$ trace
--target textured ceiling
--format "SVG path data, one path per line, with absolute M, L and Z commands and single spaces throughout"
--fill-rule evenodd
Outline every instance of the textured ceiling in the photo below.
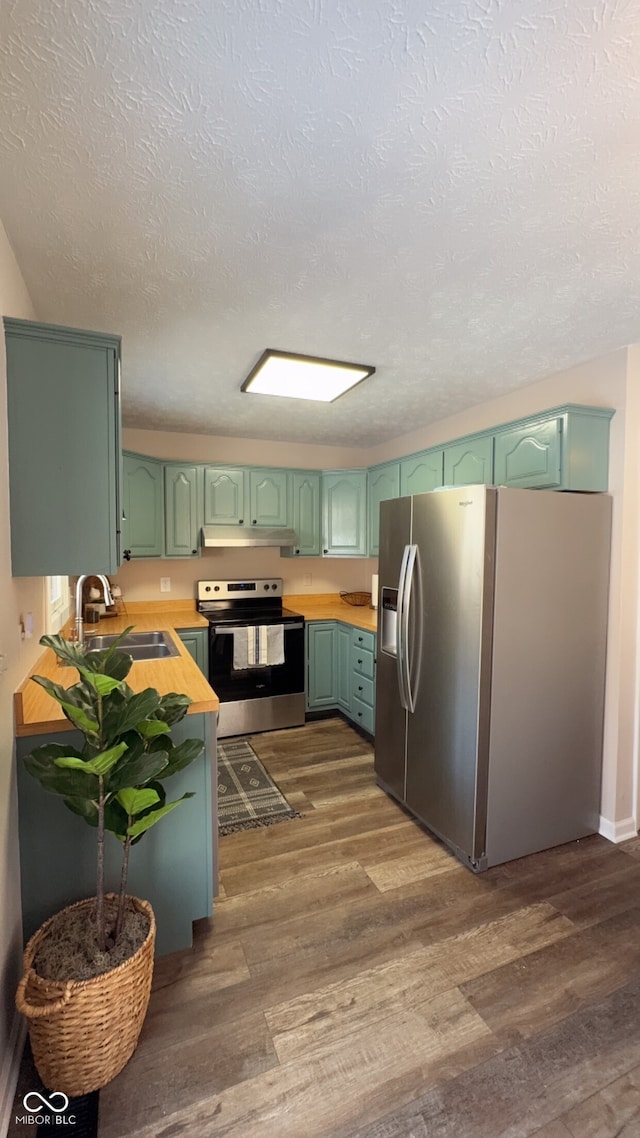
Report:
M 0 213 L 41 319 L 122 333 L 124 420 L 130 426 L 354 445 L 374 444 L 640 338 L 640 4 L 628 0 L 196 0 L 2 0 L 0 15 Z M 331 406 L 239 394 L 240 382 L 266 347 L 374 364 L 377 374 Z

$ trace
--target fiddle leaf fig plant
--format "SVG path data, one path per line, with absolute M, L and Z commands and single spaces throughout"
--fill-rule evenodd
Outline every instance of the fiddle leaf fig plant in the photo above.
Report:
M 117 943 L 124 921 L 130 849 L 151 828 L 193 794 L 187 793 L 168 803 L 162 782 L 194 761 L 204 749 L 204 741 L 189 738 L 176 746 L 170 738 L 171 727 L 184 717 L 191 701 L 187 695 L 172 693 L 162 696 L 152 687 L 135 693 L 126 682 L 133 659 L 118 647 L 133 627 L 129 627 L 108 650 L 87 652 L 59 635 L 42 637 L 39 644 L 52 649 L 63 663 L 75 667 L 80 680 L 67 689 L 43 676 L 33 677 L 62 708 L 67 719 L 85 737 L 81 748 L 52 742 L 35 748 L 24 760 L 27 771 L 49 792 L 60 795 L 68 808 L 97 830 L 96 938 L 100 952 L 110 951 Z M 108 935 L 105 913 L 104 848 L 106 832 L 112 833 L 122 845 L 122 863 L 115 929 Z

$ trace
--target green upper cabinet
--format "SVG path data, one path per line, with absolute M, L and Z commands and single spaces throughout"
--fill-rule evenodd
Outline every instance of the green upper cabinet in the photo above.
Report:
M 439 449 L 415 455 L 402 461 L 400 465 L 400 494 L 404 496 L 428 492 L 443 486 L 444 449 Z
M 299 472 L 295 471 L 290 474 L 290 508 L 289 513 L 291 525 L 298 537 L 298 545 L 291 550 L 287 549 L 282 551 L 285 556 L 319 556 L 321 552 L 320 495 L 320 475 L 318 471 Z
M 366 556 L 366 499 L 367 477 L 366 471 L 334 471 L 322 473 L 323 556 Z
M 527 423 L 512 425 L 496 432 L 494 481 L 498 484 L 520 487 L 541 487 L 580 491 L 605 491 L 608 485 L 609 445 L 609 424 L 613 411 L 606 409 L 568 405 Z
M 561 482 L 561 465 L 560 461 L 562 421 L 559 417 L 537 425 L 517 427 L 495 436 L 494 482 L 499 485 L 533 488 L 557 488 Z
M 249 524 L 282 527 L 287 526 L 288 516 L 288 502 L 287 493 L 288 477 L 286 471 L 274 469 L 249 469 Z
M 119 337 L 5 318 L 12 572 L 14 576 L 75 575 L 87 572 L 116 572 L 120 563 L 120 472 Z
M 475 484 L 490 484 L 493 480 L 493 436 L 486 435 L 444 447 L 444 485 L 453 486 Z
M 123 553 L 125 560 L 135 557 L 162 557 L 164 552 L 164 465 L 161 461 L 126 453 L 123 457 Z
M 243 469 L 233 468 L 206 467 L 204 473 L 204 524 L 242 524 L 248 521 L 245 516 L 245 473 Z
M 197 556 L 199 551 L 202 508 L 201 503 L 202 468 L 181 466 L 166 464 L 164 470 L 165 514 L 165 555 L 170 556 Z
M 379 510 L 381 501 L 398 497 L 400 492 L 400 466 L 399 462 L 393 462 L 369 470 L 367 487 L 369 523 L 368 530 L 368 548 L 369 556 L 377 556 L 379 552 Z

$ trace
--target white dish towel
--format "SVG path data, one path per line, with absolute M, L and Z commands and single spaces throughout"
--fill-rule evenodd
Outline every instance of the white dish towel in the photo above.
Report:
M 233 663 L 234 670 L 240 670 L 248 668 L 284 664 L 284 625 L 269 625 L 267 626 L 252 626 L 234 630 Z

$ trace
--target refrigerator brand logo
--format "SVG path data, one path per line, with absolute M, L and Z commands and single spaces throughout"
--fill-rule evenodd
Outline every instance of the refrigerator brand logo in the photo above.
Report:
M 459 500 L 459 505 L 464 506 L 468 506 L 473 504 L 473 500 L 461 500 L 460 502 Z

